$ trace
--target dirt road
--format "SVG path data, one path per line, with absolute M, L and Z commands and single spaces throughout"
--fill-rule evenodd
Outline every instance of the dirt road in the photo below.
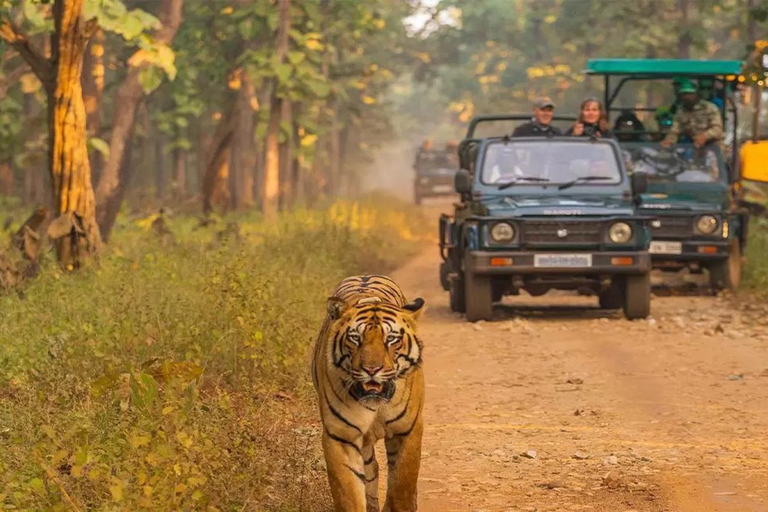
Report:
M 423 296 L 429 308 L 420 328 L 424 340 L 427 390 L 425 439 L 419 493 L 420 511 L 460 511 L 768 511 L 768 308 L 705 295 L 654 297 L 651 320 L 628 322 L 618 315 L 597 310 L 596 299 L 564 294 L 537 298 L 517 297 L 496 308 L 496 321 L 472 324 L 448 310 L 448 294 L 438 286 L 438 249 L 430 249 L 393 275 L 409 296 Z

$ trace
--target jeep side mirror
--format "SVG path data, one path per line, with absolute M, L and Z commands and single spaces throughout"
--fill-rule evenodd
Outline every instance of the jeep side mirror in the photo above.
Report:
M 647 191 L 648 181 L 648 177 L 647 173 L 639 172 L 635 172 L 631 178 L 631 183 L 633 194 L 636 196 L 644 193 Z
M 471 193 L 472 185 L 472 177 L 468 171 L 464 169 L 459 169 L 456 173 L 454 177 L 454 183 L 455 191 L 459 194 L 463 196 L 467 194 Z

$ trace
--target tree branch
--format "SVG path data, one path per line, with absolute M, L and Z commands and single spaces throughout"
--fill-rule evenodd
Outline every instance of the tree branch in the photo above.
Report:
M 52 81 L 53 70 L 50 61 L 38 50 L 32 46 L 28 39 L 10 20 L 4 18 L 0 20 L 0 38 L 12 46 L 24 59 L 43 84 L 48 84 Z
M 9 88 L 19 80 L 26 70 L 27 68 L 25 64 L 21 64 L 15 69 L 7 73 L 4 77 L 0 77 L 0 99 L 3 99 L 6 95 Z
M 157 41 L 168 44 L 173 40 L 178 30 L 182 20 L 182 13 L 184 0 L 165 0 L 162 5 L 159 17 L 162 27 L 155 32 L 154 36 Z
M 99 23 L 97 18 L 93 18 L 93 19 L 86 21 L 83 31 L 83 36 L 86 40 L 90 40 L 91 37 L 96 33 L 99 28 Z

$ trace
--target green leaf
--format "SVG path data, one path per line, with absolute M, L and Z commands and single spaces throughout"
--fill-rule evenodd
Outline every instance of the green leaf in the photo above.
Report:
M 140 408 L 148 408 L 152 406 L 157 398 L 158 394 L 158 382 L 150 375 L 145 373 L 131 374 L 130 383 L 131 395 L 133 404 Z
M 282 64 L 278 64 L 274 69 L 275 74 L 278 79 L 279 83 L 284 84 L 288 83 L 293 69 L 290 65 L 284 63 Z
M 139 74 L 139 81 L 145 93 L 146 94 L 150 94 L 161 85 L 163 77 L 162 71 L 155 67 L 146 67 L 141 70 Z
M 87 142 L 89 150 L 94 150 L 98 152 L 106 158 L 108 158 L 110 153 L 110 148 L 109 143 L 102 139 L 97 137 L 90 137 Z
M 306 59 L 306 55 L 302 52 L 294 51 L 288 53 L 288 61 L 295 66 L 301 63 Z

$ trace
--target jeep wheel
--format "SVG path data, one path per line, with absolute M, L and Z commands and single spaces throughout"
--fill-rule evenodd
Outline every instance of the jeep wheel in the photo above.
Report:
M 599 294 L 599 305 L 601 309 L 610 310 L 615 310 L 622 309 L 624 301 L 624 285 L 623 280 L 618 279 L 614 279 L 608 288 Z
M 464 313 L 466 309 L 465 290 L 464 281 L 460 272 L 454 278 L 449 281 L 449 288 L 450 308 L 452 312 Z
M 492 317 L 492 289 L 490 276 L 483 276 L 470 273 L 466 273 L 464 277 L 466 309 L 466 318 L 471 322 L 475 322 L 481 320 L 490 320 Z
M 728 254 L 728 258 L 714 263 L 709 266 L 710 284 L 714 291 L 728 290 L 736 292 L 740 285 L 743 267 L 743 260 L 741 252 L 741 247 L 739 239 L 735 238 L 729 243 Z
M 422 197 L 417 187 L 414 190 L 414 203 L 417 205 L 421 205 L 423 201 L 422 202 Z
M 651 290 L 650 273 L 638 275 L 630 275 L 626 276 L 624 291 L 624 301 L 623 308 L 626 318 L 630 320 L 647 318 L 650 314 L 650 300 Z
M 449 277 L 450 269 L 448 263 L 444 261 L 440 265 L 439 269 L 440 283 L 442 288 L 446 291 L 450 290 L 450 286 Z
M 496 303 L 501 301 L 503 297 L 506 290 L 507 285 L 507 281 L 500 279 L 496 279 L 492 281 L 491 287 L 492 297 L 492 302 Z

